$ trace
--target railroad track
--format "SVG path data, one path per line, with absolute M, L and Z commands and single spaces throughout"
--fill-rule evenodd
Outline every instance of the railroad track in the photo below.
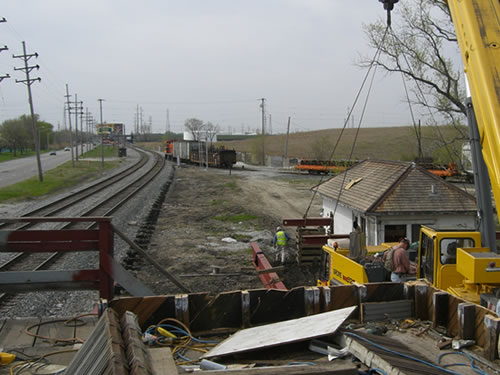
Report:
M 145 151 L 137 149 L 136 150 L 140 155 L 140 159 L 134 164 L 122 171 L 118 173 L 67 196 L 54 201 L 39 208 L 30 211 L 22 215 L 22 217 L 43 217 L 54 216 L 79 202 L 84 200 L 109 187 L 144 167 L 149 159 Z M 34 224 L 28 223 L 0 223 L 0 230 L 15 230 L 26 229 Z
M 113 214 L 158 175 L 165 166 L 165 158 L 153 152 L 154 164 L 140 176 L 129 182 L 123 187 L 96 203 L 78 216 L 109 216 Z M 76 198 L 67 197 L 35 210 L 22 216 L 53 216 L 57 213 L 67 209 L 75 204 L 115 183 L 145 166 L 149 158 L 145 152 L 140 151 L 141 155 L 140 161 L 125 171 L 75 193 Z M 57 253 L 19 253 L 0 265 L 0 271 L 30 271 L 47 270 L 66 254 Z M 16 296 L 4 292 L 0 297 L 0 311 L 15 303 Z M 91 229 L 95 223 L 67 223 L 59 228 L 59 230 L 76 229 Z M 2 223 L 0 229 L 18 230 L 32 227 L 33 223 L 12 223 Z

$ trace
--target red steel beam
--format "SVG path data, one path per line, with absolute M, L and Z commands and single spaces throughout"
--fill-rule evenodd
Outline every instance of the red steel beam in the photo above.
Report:
M 43 241 L 88 241 L 90 240 L 97 241 L 99 237 L 99 230 L 60 230 L 56 231 L 38 230 L 21 230 L 10 232 L 8 236 L 8 242 L 20 242 Z
M 266 288 L 270 289 L 274 289 L 287 290 L 287 289 L 283 282 L 280 280 L 278 275 L 274 272 L 268 272 L 259 274 L 259 278 Z M 253 257 L 252 262 L 257 270 L 267 270 L 273 268 L 257 244 L 253 242 L 250 243 L 253 251 Z
M 338 234 L 336 235 L 302 235 L 301 238 L 301 243 L 304 245 L 322 245 L 327 244 L 328 239 L 338 239 L 349 238 L 349 234 Z
M 44 251 L 53 252 L 64 252 L 90 250 L 99 251 L 99 268 L 94 270 L 60 271 L 53 272 L 54 280 L 51 280 L 49 271 L 38 271 L 21 273 L 2 273 L 2 277 L 6 278 L 6 283 L 19 281 L 19 288 L 31 287 L 22 281 L 26 279 L 29 285 L 31 279 L 38 280 L 40 286 L 49 286 L 53 288 L 60 281 L 59 288 L 76 288 L 83 287 L 99 289 L 101 298 L 112 300 L 114 289 L 114 276 L 110 262 L 113 256 L 114 235 L 110 217 L 80 217 L 76 218 L 58 217 L 20 217 L 0 219 L 2 223 L 32 222 L 98 222 L 98 230 L 26 230 L 0 231 L 0 251 L 11 251 L 34 252 Z M 30 276 L 24 277 L 25 274 Z
M 283 219 L 282 224 L 285 226 L 328 226 L 332 224 L 332 218 L 324 217 L 307 217 L 309 218 L 293 219 Z

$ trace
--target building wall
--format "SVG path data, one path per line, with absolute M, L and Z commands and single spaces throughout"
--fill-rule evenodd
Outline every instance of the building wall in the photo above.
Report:
M 401 216 L 401 217 L 388 216 L 384 217 L 379 217 L 377 224 L 377 238 L 379 242 L 383 242 L 385 237 L 385 233 L 384 229 L 386 225 L 395 225 L 402 224 L 406 225 L 406 237 L 412 242 L 418 241 L 418 237 L 416 235 L 412 235 L 412 225 L 426 225 L 438 228 L 461 229 L 466 230 L 475 229 L 475 215 L 441 214 L 436 213 L 436 215 L 413 215 L 410 217 Z
M 339 204 L 334 217 L 334 233 L 339 234 L 351 233 L 352 229 L 353 218 L 357 218 L 359 224 L 366 222 L 365 226 L 363 230 L 366 234 L 366 245 L 378 245 L 385 241 L 385 225 L 406 225 L 406 237 L 412 242 L 418 241 L 418 230 L 421 225 L 429 225 L 437 228 L 462 229 L 475 229 L 475 215 L 444 214 L 428 215 L 394 216 L 382 216 L 366 215 L 343 206 Z M 335 209 L 335 200 L 322 196 L 323 202 L 323 216 L 329 216 Z
M 355 215 L 352 210 L 341 205 L 338 205 L 335 213 L 334 222 L 334 233 L 341 234 L 347 234 L 351 232 L 353 228 L 353 215 Z M 329 217 L 331 212 L 333 213 L 335 210 L 335 201 L 332 199 L 323 197 L 323 217 Z

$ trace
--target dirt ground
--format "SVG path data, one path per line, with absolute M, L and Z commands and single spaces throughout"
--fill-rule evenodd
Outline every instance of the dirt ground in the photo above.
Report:
M 191 166 L 182 166 L 176 170 L 174 180 L 164 202 L 148 251 L 157 261 L 193 292 L 217 292 L 242 289 L 263 288 L 252 264 L 252 251 L 249 242 L 256 242 L 273 265 L 278 265 L 272 244 L 275 228 L 285 218 L 301 218 L 310 204 L 309 216 L 319 216 L 321 205 L 319 196 L 314 197 L 309 189 L 319 181 L 318 177 L 285 173 L 268 169 L 255 170 L 234 168 L 230 176 L 228 170 L 211 169 L 206 170 Z M 284 270 L 279 272 L 279 276 L 288 288 L 300 285 L 314 285 L 316 274 L 308 267 L 299 267 L 295 261 L 295 228 L 285 228 L 290 237 L 290 251 Z M 136 276 L 159 294 L 179 293 L 180 289 L 171 282 L 158 274 L 154 268 L 144 263 Z

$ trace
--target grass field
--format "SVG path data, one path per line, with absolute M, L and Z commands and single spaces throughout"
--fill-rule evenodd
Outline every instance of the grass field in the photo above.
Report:
M 75 161 L 75 166 L 73 169 L 71 160 L 53 169 L 44 172 L 44 181 L 40 182 L 37 176 L 15 184 L 0 188 L 0 202 L 14 202 L 42 196 L 48 194 L 55 193 L 78 184 L 91 181 L 100 177 L 102 172 L 101 163 L 91 163 L 83 160 L 81 161 Z M 120 165 L 121 161 L 109 161 L 104 163 L 104 170 L 114 168 Z M 87 152 L 83 157 L 90 157 Z
M 413 160 L 418 154 L 418 147 L 414 127 L 400 127 L 366 128 L 359 130 L 351 159 L 358 160 L 370 159 L 391 160 Z M 341 129 L 329 129 L 308 132 L 290 133 L 288 143 L 288 154 L 289 158 L 312 159 L 328 159 L 334 149 L 333 159 L 349 159 L 356 135 L 356 129 L 346 129 L 341 137 Z M 446 126 L 439 126 L 439 133 L 435 127 L 422 127 L 424 156 L 433 156 L 436 160 L 446 163 L 451 160 L 456 160 L 461 154 L 462 141 L 451 142 L 460 134 L 456 129 Z M 265 155 L 280 156 L 284 154 L 286 134 L 265 136 Z M 240 141 L 222 142 L 217 143 L 241 152 L 252 152 L 261 145 L 261 138 L 255 138 Z M 440 132 L 446 141 L 441 141 Z M 449 143 L 447 147 L 442 146 L 444 142 Z M 318 153 L 323 154 L 322 157 L 318 157 Z M 462 131 L 468 134 L 464 127 Z M 334 147 L 338 141 L 338 147 Z

